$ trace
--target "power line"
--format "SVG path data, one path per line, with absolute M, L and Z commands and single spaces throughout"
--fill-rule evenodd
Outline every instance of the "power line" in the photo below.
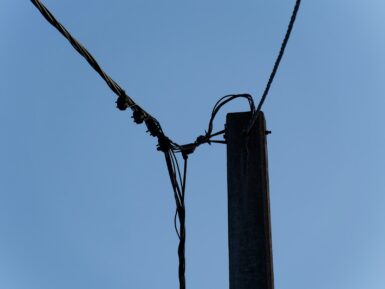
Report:
M 118 97 L 116 102 L 118 110 L 125 110 L 129 107 L 133 112 L 133 116 L 134 122 L 138 124 L 145 123 L 148 133 L 152 136 L 157 137 L 158 141 L 157 149 L 164 153 L 166 163 L 174 195 L 176 206 L 176 210 L 174 220 L 175 229 L 179 239 L 178 251 L 179 265 L 178 273 L 179 279 L 180 289 L 186 289 L 185 272 L 185 244 L 186 238 L 185 215 L 185 197 L 188 155 L 194 152 L 196 148 L 202 144 L 221 143 L 227 143 L 224 141 L 211 139 L 214 137 L 224 134 L 224 129 L 213 134 L 213 126 L 216 115 L 224 105 L 238 98 L 245 98 L 248 102 L 251 113 L 251 117 L 247 132 L 247 136 L 256 120 L 269 91 L 282 58 L 294 24 L 299 8 L 301 0 L 297 0 L 288 28 L 279 53 L 270 76 L 264 92 L 256 110 L 252 96 L 248 94 L 239 94 L 227 95 L 218 100 L 212 111 L 207 130 L 204 135 L 198 136 L 195 142 L 183 145 L 178 145 L 165 135 L 158 120 L 152 116 L 138 105 L 125 92 L 107 73 L 105 73 L 95 59 L 87 49 L 71 35 L 68 31 L 39 0 L 30 0 L 50 24 L 56 28 L 70 43 L 80 55 L 82 55 L 94 70 L 98 73 L 111 89 Z M 181 153 L 184 161 L 183 166 L 183 173 L 181 171 L 176 153 Z
M 69 33 L 69 32 L 53 15 L 39 0 L 31 0 L 31 1 L 49 23 L 57 29 L 70 43 L 79 54 L 85 58 L 85 59 L 90 65 L 102 78 L 110 88 L 118 97 L 117 101 L 116 101 L 118 109 L 123 110 L 130 108 L 133 112 L 133 118 L 136 123 L 146 122 L 147 127 L 150 126 L 149 130 L 150 134 L 155 136 L 163 133 L 162 129 L 159 123 L 156 119 L 134 102 L 132 98 L 128 96 L 124 90 L 103 70 L 95 59 L 87 49 Z
M 289 24 L 278 55 L 275 62 L 267 83 L 256 110 L 256 114 L 253 116 L 248 128 L 247 133 L 248 134 L 250 133 L 251 129 L 255 122 L 258 114 L 262 107 L 264 103 L 269 92 L 271 86 L 273 82 L 283 56 L 288 42 L 290 38 L 292 30 L 294 26 L 300 6 L 301 2 L 301 0 L 296 0 L 296 1 L 291 17 Z

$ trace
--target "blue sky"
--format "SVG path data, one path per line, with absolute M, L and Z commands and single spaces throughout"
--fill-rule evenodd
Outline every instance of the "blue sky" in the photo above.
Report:
M 163 157 L 155 148 L 157 142 L 145 133 L 145 127 L 133 124 L 129 113 L 115 110 L 115 97 L 102 80 L 57 32 L 42 17 L 29 1 L 2 0 L 0 4 L 0 135 L 0 289 L 177 288 L 177 238 L 173 226 L 174 203 Z M 385 152 L 385 97 L 385 19 L 385 4 L 379 0 L 358 1 L 326 0 L 322 1 L 304 1 L 283 62 L 264 107 L 268 128 L 273 132 L 268 139 L 275 284 L 278 289 L 304 288 L 323 289 L 383 289 L 385 285 Z M 258 99 L 264 88 L 288 22 L 294 1 L 202 1 L 138 1 L 47 1 L 44 3 L 56 16 L 93 54 L 102 66 L 133 98 L 158 119 L 169 136 L 179 143 L 191 142 L 206 129 L 212 106 L 224 94 L 249 92 Z M 225 145 L 201 146 L 190 159 L 187 190 L 187 288 L 228 288 L 226 156 Z M 223 127 L 225 113 L 246 110 L 246 103 L 234 102 L 223 111 L 216 123 L 218 130 Z

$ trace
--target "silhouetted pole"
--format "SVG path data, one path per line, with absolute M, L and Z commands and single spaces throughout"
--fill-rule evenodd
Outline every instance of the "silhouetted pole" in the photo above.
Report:
M 228 212 L 229 234 L 229 255 L 230 289 L 274 289 L 270 216 L 266 138 L 266 126 L 264 116 L 261 112 L 248 138 L 245 137 L 244 132 L 248 125 L 251 114 L 247 112 L 241 113 L 231 113 L 227 115 L 226 126 L 228 183 Z

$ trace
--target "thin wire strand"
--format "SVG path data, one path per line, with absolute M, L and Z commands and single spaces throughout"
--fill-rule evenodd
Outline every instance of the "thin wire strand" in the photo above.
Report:
M 176 169 L 177 174 L 179 178 L 179 182 L 182 186 L 183 182 L 182 176 L 181 172 L 177 158 L 174 151 L 172 149 L 171 151 L 171 155 L 173 159 L 173 162 L 174 166 Z M 182 190 L 180 191 L 183 191 L 183 187 Z
M 227 95 L 219 99 L 215 105 L 214 106 L 209 123 L 208 128 L 206 135 L 210 137 L 212 136 L 213 124 L 215 118 L 217 114 L 224 105 L 237 98 L 244 98 L 248 100 L 249 106 L 253 117 L 255 112 L 255 107 L 253 99 L 251 95 L 247 94 L 237 94 L 235 95 Z
M 179 230 L 177 224 L 178 211 L 176 207 L 174 218 L 174 228 L 178 237 L 179 241 L 180 239 L 180 235 Z

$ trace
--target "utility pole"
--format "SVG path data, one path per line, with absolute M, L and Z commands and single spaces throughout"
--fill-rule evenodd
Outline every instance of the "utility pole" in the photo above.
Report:
M 266 125 L 264 115 L 261 111 L 248 138 L 245 134 L 251 115 L 250 111 L 240 113 L 228 113 L 226 123 L 227 159 L 228 183 L 229 264 L 230 276 L 230 289 L 274 289 L 270 214 L 266 138 Z

